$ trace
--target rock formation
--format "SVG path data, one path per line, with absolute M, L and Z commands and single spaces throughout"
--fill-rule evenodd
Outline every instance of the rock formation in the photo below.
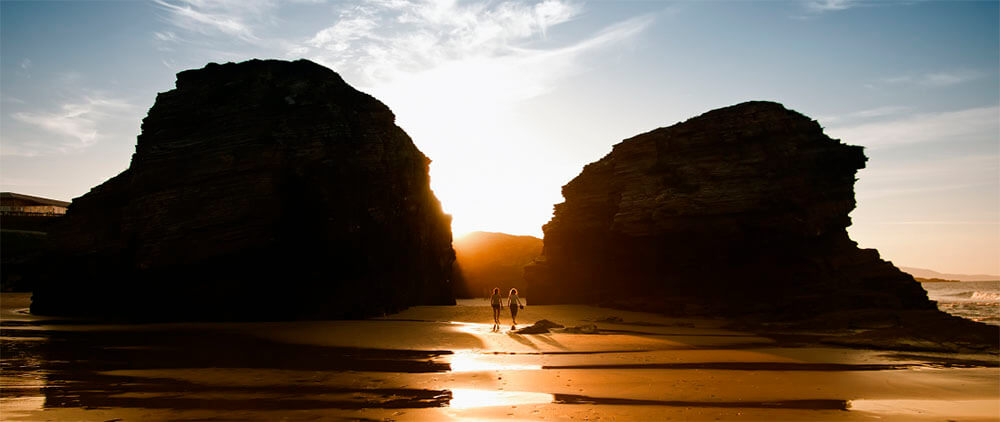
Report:
M 43 314 L 87 314 L 116 315 L 134 319 L 276 319 L 361 317 L 389 312 L 414 304 L 454 304 L 450 279 L 454 253 L 451 247 L 450 220 L 429 188 L 428 160 L 394 122 L 395 115 L 380 101 L 349 86 L 337 73 L 304 59 L 295 62 L 253 60 L 241 63 L 215 64 L 177 74 L 176 89 L 159 94 L 143 124 L 129 169 L 73 201 L 65 218 L 52 233 L 54 268 L 33 296 L 32 312 Z
M 532 303 L 591 302 L 678 313 L 761 314 L 799 317 L 849 309 L 935 309 L 918 283 L 870 249 L 860 249 L 848 238 L 849 213 L 855 206 L 853 188 L 856 172 L 867 162 L 862 147 L 845 145 L 825 135 L 817 121 L 772 102 L 749 102 L 709 112 L 679 124 L 642 134 L 617 144 L 607 156 L 589 165 L 562 189 L 566 202 L 556 205 L 553 219 L 544 226 L 544 256 L 526 269 Z

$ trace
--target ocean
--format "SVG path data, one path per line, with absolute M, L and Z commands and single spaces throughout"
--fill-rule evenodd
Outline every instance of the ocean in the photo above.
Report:
M 929 298 L 938 302 L 939 309 L 950 314 L 994 325 L 1000 325 L 1000 280 L 994 281 L 958 282 L 925 282 L 921 285 L 928 293 Z

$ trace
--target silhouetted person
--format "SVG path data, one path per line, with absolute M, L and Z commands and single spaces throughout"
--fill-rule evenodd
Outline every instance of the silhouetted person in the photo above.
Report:
M 523 309 L 523 306 L 520 301 L 518 297 L 518 293 L 516 288 L 512 288 L 509 293 L 508 302 L 510 309 L 512 320 L 512 325 L 511 329 L 516 329 L 516 318 L 518 311 L 519 307 Z
M 493 312 L 494 324 L 493 329 L 498 331 L 499 327 L 499 320 L 502 303 L 502 298 L 499 292 L 499 288 L 494 288 L 492 293 L 491 300 L 491 304 Z

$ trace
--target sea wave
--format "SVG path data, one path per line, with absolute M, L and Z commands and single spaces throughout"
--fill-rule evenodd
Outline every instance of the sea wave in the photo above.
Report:
M 972 294 L 971 298 L 973 299 L 993 301 L 1000 301 L 1000 293 L 994 292 L 981 292 L 977 291 Z
M 977 301 L 996 302 L 1000 302 L 1000 293 L 996 292 L 970 291 L 961 292 L 952 294 L 944 295 L 944 297 L 962 298 Z

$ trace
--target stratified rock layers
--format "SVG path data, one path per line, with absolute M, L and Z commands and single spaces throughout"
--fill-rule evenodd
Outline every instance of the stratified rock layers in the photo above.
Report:
M 525 269 L 532 303 L 597 302 L 626 304 L 669 312 L 754 313 L 805 315 L 827 311 L 863 308 L 896 309 L 934 309 L 922 288 L 909 276 L 880 258 L 876 250 L 860 249 L 848 238 L 849 213 L 855 206 L 853 187 L 856 172 L 867 162 L 862 147 L 846 145 L 826 136 L 817 122 L 774 102 L 748 102 L 703 114 L 688 121 L 642 134 L 617 144 L 607 156 L 591 164 L 563 188 L 565 202 L 556 205 L 553 219 L 544 226 L 544 256 Z
M 346 84 L 337 73 L 309 61 L 254 60 L 237 64 L 211 65 L 177 74 L 176 89 L 160 94 L 143 123 L 130 168 L 73 201 L 66 218 L 52 234 L 57 266 L 33 296 L 32 313 L 117 315 L 141 319 L 276 319 L 365 317 L 419 304 L 454 304 L 450 278 L 454 254 L 451 245 L 450 220 L 429 188 L 429 161 L 394 122 L 395 116 L 384 104 Z

